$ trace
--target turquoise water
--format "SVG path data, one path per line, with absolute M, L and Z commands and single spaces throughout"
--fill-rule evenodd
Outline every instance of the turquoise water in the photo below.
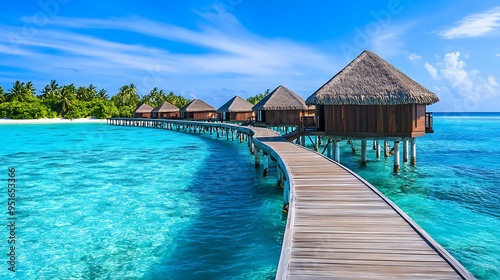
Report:
M 401 208 L 440 244 L 445 248 L 476 277 L 480 279 L 500 279 L 500 127 L 500 114 L 475 114 L 463 115 L 435 115 L 434 120 L 434 134 L 429 134 L 417 140 L 417 166 L 404 165 L 400 173 L 396 175 L 392 173 L 393 165 L 393 157 L 376 159 L 375 151 L 369 150 L 367 166 L 360 166 L 360 143 L 355 141 L 356 153 L 352 153 L 350 146 L 343 142 L 342 146 L 341 163 L 360 175 L 381 191 Z
M 16 167 L 19 181 L 18 192 L 18 279 L 208 279 L 273 279 L 278 261 L 285 222 L 281 213 L 281 190 L 276 188 L 274 177 L 261 178 L 261 170 L 255 170 L 245 144 L 202 136 L 153 129 L 92 124 L 0 126 L 0 167 L 5 170 L 10 166 Z M 369 151 L 367 167 L 360 167 L 359 142 L 354 155 L 348 145 L 342 144 L 341 162 L 364 177 L 398 205 L 479 279 L 500 279 L 500 190 L 498 180 L 500 176 L 500 114 L 474 115 L 465 116 L 435 116 L 435 132 L 417 140 L 417 168 L 405 164 L 398 175 L 392 173 L 392 157 L 376 159 L 374 152 Z M 0 279 L 14 278 L 2 260 Z M 0 197 L 0 207 L 6 207 L 6 194 Z M 5 184 L 7 171 L 0 176 Z M 4 240 L 3 250 L 7 252 L 8 246 Z
M 1 183 L 6 184 L 8 167 L 15 167 L 17 180 L 16 213 L 17 270 L 15 274 L 7 270 L 6 254 L 0 265 L 0 279 L 273 279 L 278 263 L 285 223 L 282 213 L 282 190 L 276 187 L 275 178 L 262 178 L 261 171 L 255 169 L 246 144 L 162 130 L 131 127 L 119 127 L 102 124 L 49 124 L 43 125 L 1 125 L 0 132 Z M 2 209 L 7 209 L 7 192 L 0 199 Z M 1 250 L 7 253 L 9 248 L 6 236 Z M 2 237 L 9 234 L 5 228 Z

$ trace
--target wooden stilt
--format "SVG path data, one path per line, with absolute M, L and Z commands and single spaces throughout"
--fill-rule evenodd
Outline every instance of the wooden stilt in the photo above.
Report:
M 389 157 L 389 144 L 387 140 L 385 140 L 384 143 L 384 155 L 386 158 Z
M 279 165 L 280 164 L 277 164 L 276 169 L 277 173 L 276 176 L 277 180 L 277 184 L 280 188 L 282 185 L 282 171 Z
M 399 172 L 400 168 L 400 150 L 399 146 L 400 142 L 399 141 L 395 141 L 394 144 L 394 172 Z
M 378 139 L 376 142 L 376 158 L 380 158 L 380 147 L 381 149 L 380 145 L 380 141 Z
M 334 159 L 335 161 L 340 163 L 340 142 L 339 140 L 335 140 L 333 141 L 334 147 Z
M 416 166 L 416 138 L 411 138 L 411 165 Z
M 328 140 L 327 145 L 327 157 L 331 159 L 333 159 L 332 156 L 333 152 L 331 151 L 333 151 L 333 147 L 332 140 Z
M 252 137 L 248 137 L 248 141 L 249 149 L 251 154 L 254 154 L 254 148 L 253 139 Z
M 408 139 L 405 138 L 403 141 L 403 162 L 408 162 Z
M 263 176 L 266 177 L 268 176 L 269 170 L 269 154 L 265 153 L 264 153 L 264 165 Z
M 256 147 L 255 150 L 255 166 L 256 168 L 260 167 L 260 149 Z
M 361 141 L 361 165 L 366 165 L 367 159 L 367 141 L 368 140 L 364 139 L 362 140 Z

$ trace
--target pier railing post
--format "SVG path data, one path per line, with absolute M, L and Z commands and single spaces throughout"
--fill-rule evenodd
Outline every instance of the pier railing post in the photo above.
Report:
M 255 166 L 256 168 L 260 167 L 260 149 L 256 147 L 255 150 Z

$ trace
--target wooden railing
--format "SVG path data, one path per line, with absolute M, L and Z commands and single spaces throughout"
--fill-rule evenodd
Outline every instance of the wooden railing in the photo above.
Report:
M 433 113 L 431 112 L 426 112 L 425 119 L 425 132 L 428 133 L 434 133 L 433 126 Z

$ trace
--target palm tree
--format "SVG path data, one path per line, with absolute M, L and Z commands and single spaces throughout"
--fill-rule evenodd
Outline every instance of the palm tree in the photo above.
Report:
M 77 88 L 76 93 L 76 98 L 81 101 L 89 101 L 90 94 L 89 93 L 86 87 L 83 87 L 81 86 Z
M 97 89 L 95 85 L 91 84 L 90 84 L 87 89 L 87 90 L 89 101 L 98 97 Z
M 121 87 L 120 88 L 118 94 L 116 94 L 116 97 L 119 103 L 119 104 L 116 105 L 125 106 L 137 106 L 141 99 L 140 98 L 137 93 L 137 87 L 132 83 L 129 85 L 125 85 Z
M 25 84 L 18 81 L 15 81 L 12 88 L 10 89 L 9 90 L 8 101 L 22 101 L 24 98 L 23 99 Z
M 51 80 L 49 84 L 47 85 L 40 91 L 42 94 L 40 97 L 43 99 L 51 99 L 56 97 L 60 89 L 60 88 L 56 80 Z
M 59 112 L 60 114 L 64 116 L 73 105 L 76 97 L 76 89 L 73 83 L 69 85 L 64 85 L 58 96 Z
M 109 97 L 106 90 L 105 89 L 101 89 L 97 94 L 97 98 L 101 99 L 102 100 L 108 100 L 109 98 Z

